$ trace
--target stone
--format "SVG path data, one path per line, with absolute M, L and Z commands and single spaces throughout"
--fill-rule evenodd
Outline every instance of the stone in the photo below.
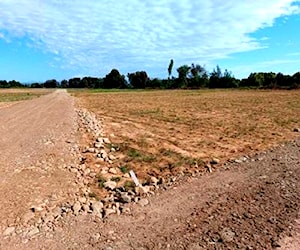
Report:
M 157 185 L 159 181 L 156 177 L 152 176 L 151 176 L 150 180 L 151 184 Z
M 149 204 L 149 200 L 144 198 L 138 201 L 139 206 L 140 205 L 143 207 Z
M 72 207 L 72 209 L 75 215 L 79 215 L 78 214 L 81 209 L 81 205 L 79 201 L 76 201 Z
M 95 148 L 88 148 L 86 151 L 89 153 L 95 153 Z
M 8 236 L 14 233 L 15 231 L 15 227 L 8 227 L 8 229 L 7 227 L 3 233 L 3 236 Z
M 141 186 L 135 187 L 135 193 L 138 195 L 142 195 L 146 194 L 150 192 L 150 186 L 143 186 L 139 185 Z
M 102 143 L 98 142 L 94 144 L 94 147 L 97 148 L 103 148 L 104 147 Z
M 84 171 L 83 175 L 84 173 L 84 177 L 85 176 L 89 175 L 91 171 L 89 168 L 86 168 Z
M 211 164 L 216 165 L 214 164 L 219 164 L 220 162 L 220 160 L 216 158 L 213 158 L 210 163 Z
M 223 241 L 226 242 L 232 242 L 234 240 L 235 234 L 230 228 L 225 228 L 221 231 L 220 235 Z
M 110 154 L 108 156 L 109 160 L 113 161 L 117 159 L 116 158 L 114 155 Z
M 113 174 L 117 174 L 117 169 L 115 168 L 110 168 L 109 171 L 109 173 Z
M 111 143 L 109 139 L 108 138 L 104 138 L 102 139 L 105 144 L 110 144 Z
M 95 213 L 101 213 L 103 208 L 103 203 L 98 201 L 97 202 L 93 202 L 91 206 L 91 208 L 94 214 Z
M 104 211 L 104 213 L 105 217 L 109 216 L 111 214 L 115 214 L 116 213 L 115 209 L 110 208 L 106 208 Z
M 210 164 L 206 164 L 206 166 L 205 166 L 208 172 L 211 173 L 213 172 L 212 168 Z
M 108 181 L 106 182 L 102 185 L 106 188 L 113 190 L 117 187 L 117 183 L 113 181 Z
M 28 238 L 29 237 L 31 237 L 39 233 L 40 232 L 38 228 L 36 227 L 32 229 L 27 233 Z
M 294 127 L 293 132 L 300 132 L 300 128 L 295 128 Z
M 131 202 L 131 197 L 126 193 L 122 193 L 121 196 L 121 200 L 123 203 L 127 203 Z

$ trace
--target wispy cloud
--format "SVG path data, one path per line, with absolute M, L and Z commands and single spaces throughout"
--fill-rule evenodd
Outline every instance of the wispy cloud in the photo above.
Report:
M 164 70 L 170 58 L 174 58 L 177 63 L 189 63 L 193 61 L 207 63 L 217 59 L 223 58 L 233 53 L 254 50 L 261 47 L 260 41 L 251 37 L 251 33 L 273 24 L 276 18 L 298 13 L 300 8 L 294 4 L 300 1 L 284 0 L 239 1 L 233 0 L 204 0 L 200 1 L 186 0 L 163 0 L 159 1 L 141 0 L 126 0 L 122 1 L 110 0 L 97 1 L 91 0 L 82 1 L 78 0 L 49 0 L 45 1 L 35 0 L 1 0 L 0 5 L 0 37 L 7 40 L 25 37 L 30 40 L 30 44 L 46 52 L 54 53 L 54 63 L 63 67 L 76 69 L 87 74 L 104 74 L 114 67 L 118 68 L 124 73 L 139 69 L 143 69 L 151 71 Z

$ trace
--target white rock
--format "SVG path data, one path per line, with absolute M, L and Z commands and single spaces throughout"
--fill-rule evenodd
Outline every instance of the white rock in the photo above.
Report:
M 38 228 L 36 227 L 32 229 L 28 232 L 27 236 L 30 237 L 31 237 L 39 233 L 40 232 Z
M 113 174 L 117 174 L 117 169 L 115 168 L 110 168 L 109 171 L 109 173 Z
M 103 138 L 103 142 L 106 144 L 110 144 L 111 143 L 109 139 L 107 138 Z
M 10 227 L 6 228 L 7 229 L 3 232 L 3 236 L 8 236 L 14 233 L 15 231 L 15 227 Z
M 112 181 L 108 181 L 103 184 L 104 187 L 112 190 L 116 188 L 117 184 L 116 182 Z
M 104 210 L 105 217 L 106 217 L 111 214 L 115 214 L 117 212 L 115 210 L 111 208 L 108 208 Z
M 116 158 L 114 155 L 110 154 L 111 155 L 108 155 L 109 160 L 113 161 L 117 159 Z
M 158 179 L 156 177 L 152 176 L 151 176 L 150 180 L 152 184 L 156 185 L 158 183 Z
M 219 164 L 220 162 L 220 160 L 216 158 L 213 158 L 210 163 L 213 164 Z
M 141 186 L 135 187 L 135 192 L 137 195 L 141 195 L 146 194 L 150 192 L 150 186 L 143 186 L 139 185 Z
M 77 215 L 81 209 L 81 205 L 79 201 L 76 201 L 72 207 L 72 209 L 75 215 Z
M 99 201 L 92 203 L 91 208 L 94 214 L 95 213 L 101 213 L 103 208 L 103 203 L 101 202 L 97 202 Z
M 145 206 L 149 204 L 149 200 L 147 199 L 143 199 L 139 200 L 138 204 L 144 207 Z

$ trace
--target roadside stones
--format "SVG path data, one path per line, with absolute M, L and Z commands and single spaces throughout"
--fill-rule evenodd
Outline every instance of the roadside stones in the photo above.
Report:
M 110 168 L 108 172 L 112 174 L 117 174 L 117 169 L 115 168 Z
M 156 177 L 152 176 L 151 176 L 150 180 L 151 184 L 157 185 L 159 181 Z
M 300 132 L 300 128 L 295 128 L 294 127 L 293 132 Z
M 36 227 L 35 227 L 29 231 L 27 235 L 29 237 L 31 237 L 39 233 L 40 232 L 38 228 Z
M 79 201 L 76 201 L 72 207 L 72 209 L 75 215 L 78 215 L 80 210 L 81 210 L 81 205 Z
M 220 162 L 221 161 L 217 158 L 213 158 L 210 162 L 210 164 L 215 165 L 215 164 L 219 164 Z
M 8 236 L 14 233 L 16 228 L 14 227 L 9 227 L 5 229 L 3 233 L 3 236 Z
M 144 198 L 138 201 L 139 206 L 140 205 L 143 207 L 149 204 L 149 200 Z
M 103 207 L 103 203 L 101 202 L 93 202 L 91 206 L 91 209 L 94 214 L 100 214 L 102 211 Z
M 113 181 L 106 181 L 108 182 L 104 182 L 103 186 L 106 188 L 111 189 L 109 190 L 113 190 L 117 187 L 117 183 Z
M 208 172 L 211 173 L 213 172 L 212 167 L 210 164 L 206 164 L 206 166 L 205 166 Z

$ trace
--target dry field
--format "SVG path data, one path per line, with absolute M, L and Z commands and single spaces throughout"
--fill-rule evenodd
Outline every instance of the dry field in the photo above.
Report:
M 20 101 L 29 100 L 51 92 L 51 90 L 45 89 L 0 89 L 0 108 L 3 107 L 5 107 L 10 105 L 13 103 Z
M 96 114 L 104 123 L 105 130 L 114 145 L 118 147 L 123 155 L 121 162 L 123 169 L 133 169 L 146 179 L 148 175 L 168 175 L 180 172 L 189 172 L 196 167 L 208 162 L 213 158 L 219 158 L 221 162 L 232 158 L 251 154 L 296 137 L 297 133 L 293 132 L 293 129 L 300 126 L 300 91 L 264 91 L 218 90 L 214 91 L 208 90 L 193 91 L 181 90 L 174 91 L 97 92 L 72 92 L 78 99 L 80 104 Z

